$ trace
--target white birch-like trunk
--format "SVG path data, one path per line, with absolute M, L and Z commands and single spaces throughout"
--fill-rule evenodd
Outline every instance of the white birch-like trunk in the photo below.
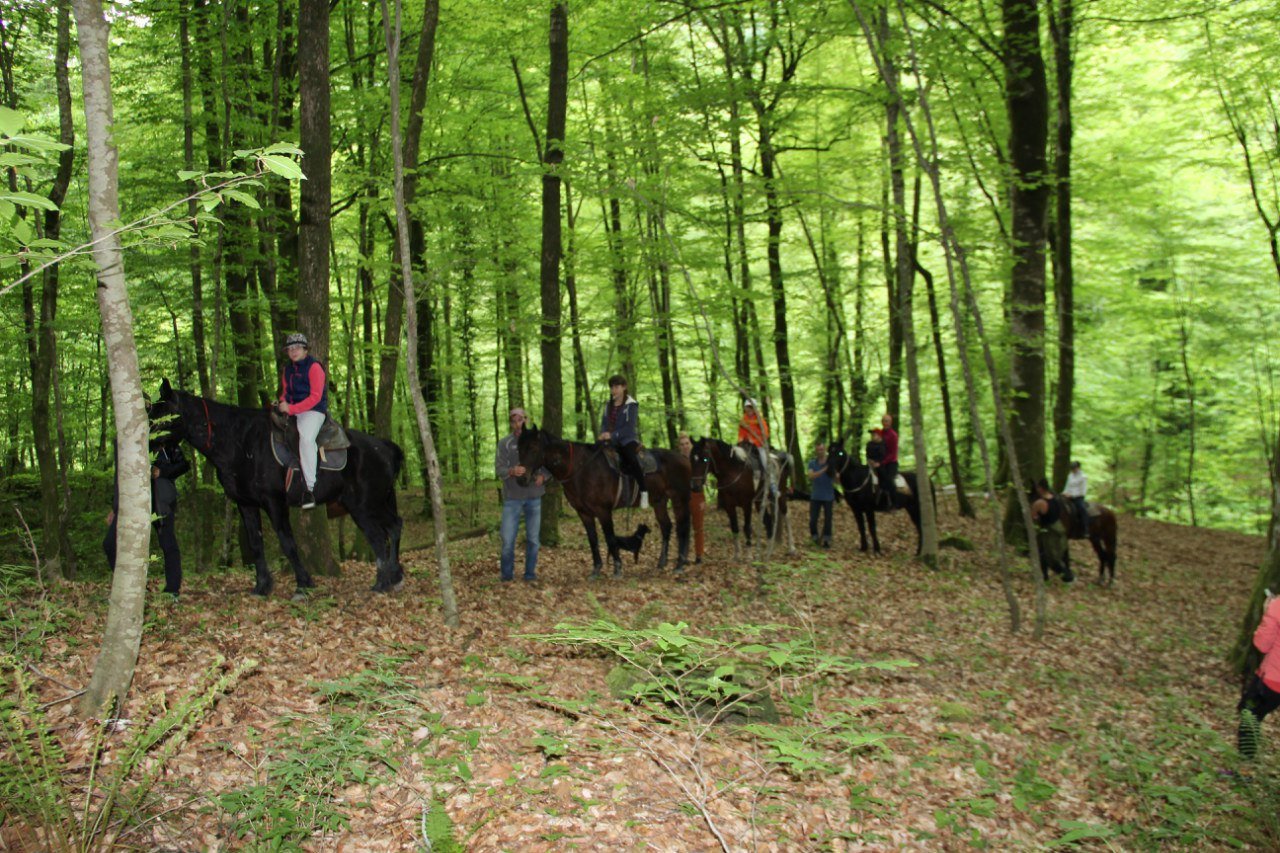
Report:
M 407 347 L 405 351 L 406 377 L 424 451 L 432 504 L 438 572 L 445 623 L 452 628 L 458 627 L 459 621 L 456 601 L 453 589 L 447 542 L 447 529 L 439 460 L 436 452 L 429 416 L 418 375 L 418 322 L 410 245 L 407 207 L 405 202 L 403 150 L 401 146 L 399 56 L 402 1 L 394 0 L 394 19 L 389 13 L 387 0 L 380 0 L 388 52 L 389 90 L 391 105 L 391 144 L 393 155 L 394 194 L 396 213 L 396 229 L 405 295 Z
M 104 712 L 118 713 L 133 677 L 142 632 L 146 587 L 146 563 L 150 533 L 150 494 L 147 437 L 148 430 L 119 236 L 111 233 L 111 224 L 119 219 L 117 154 L 111 134 L 113 115 L 108 46 L 109 31 L 100 0 L 74 0 L 82 73 L 88 165 L 88 215 L 94 243 L 93 258 L 98 268 L 97 291 L 116 426 L 118 499 L 117 558 L 102 646 L 80 706 L 81 714 L 91 716 Z

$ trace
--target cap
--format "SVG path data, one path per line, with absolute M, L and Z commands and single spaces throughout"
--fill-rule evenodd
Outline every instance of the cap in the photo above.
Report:
M 869 433 L 875 435 L 883 435 L 883 430 L 880 428 L 874 428 L 869 430 Z
M 284 346 L 286 349 L 291 346 L 296 345 L 301 345 L 309 349 L 309 343 L 307 338 L 304 334 L 295 332 L 288 335 L 286 338 Z
M 518 415 L 527 420 L 528 416 L 527 412 L 522 408 L 516 408 L 510 409 L 509 416 L 513 416 Z
M 744 401 L 743 406 L 744 408 L 749 407 L 754 408 L 758 408 L 756 401 L 752 398 L 748 398 Z

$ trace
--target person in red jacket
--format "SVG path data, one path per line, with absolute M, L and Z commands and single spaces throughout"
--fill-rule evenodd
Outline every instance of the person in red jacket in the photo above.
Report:
M 300 465 L 305 483 L 305 494 L 301 505 L 303 509 L 313 508 L 316 504 L 314 493 L 317 478 L 318 454 L 316 439 L 325 420 L 327 411 L 327 377 L 323 365 L 309 354 L 309 342 L 303 333 L 292 333 L 285 340 L 285 351 L 289 361 L 282 370 L 280 399 L 277 404 L 279 413 L 295 416 L 299 435 L 299 449 Z
M 1269 589 L 1261 621 L 1253 637 L 1254 646 L 1264 655 L 1260 666 L 1245 688 L 1237 709 L 1241 716 L 1237 736 L 1238 749 L 1243 757 L 1251 759 L 1257 755 L 1260 722 L 1280 705 L 1280 598 L 1271 595 Z
M 738 432 L 738 443 L 745 448 L 749 446 L 755 447 L 764 480 L 767 484 L 770 496 L 777 496 L 777 486 L 773 481 L 768 463 L 766 447 L 769 435 L 769 427 L 762 414 L 758 411 L 754 400 L 749 398 L 743 404 L 744 409 L 740 421 Z
M 897 492 L 896 479 L 899 468 L 898 450 L 899 446 L 899 435 L 893 428 L 893 415 L 886 413 L 882 419 L 882 435 L 884 446 L 884 455 L 877 475 L 882 493 L 888 497 L 880 499 L 891 507 L 896 506 L 896 498 Z

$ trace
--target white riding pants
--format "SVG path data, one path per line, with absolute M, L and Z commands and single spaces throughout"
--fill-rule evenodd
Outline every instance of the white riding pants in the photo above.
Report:
M 314 411 L 305 411 L 297 414 L 296 419 L 299 435 L 299 447 L 300 465 L 307 490 L 314 490 L 317 475 L 318 459 L 318 451 L 316 439 L 326 419 L 325 413 Z

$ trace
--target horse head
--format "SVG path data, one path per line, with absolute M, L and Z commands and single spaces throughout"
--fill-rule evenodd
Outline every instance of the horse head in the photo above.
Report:
M 702 487 L 705 483 L 707 475 L 714 467 L 712 455 L 712 439 L 702 437 L 693 442 L 690 454 L 691 472 L 691 485 L 696 488 Z
M 173 389 L 167 377 L 163 379 L 157 398 L 149 405 L 148 412 L 151 433 L 157 442 L 165 444 L 176 444 L 186 437 L 182 426 L 177 397 L 178 392 Z
M 844 445 L 842 437 L 829 442 L 828 449 L 828 467 L 835 475 L 834 479 L 839 481 L 845 470 L 853 463 Z
M 544 459 L 548 438 L 548 434 L 531 423 L 525 425 L 517 439 L 518 458 L 521 466 L 525 468 L 525 474 L 517 478 L 517 482 L 522 486 L 527 487 L 533 482 L 535 472 L 544 467 Z

